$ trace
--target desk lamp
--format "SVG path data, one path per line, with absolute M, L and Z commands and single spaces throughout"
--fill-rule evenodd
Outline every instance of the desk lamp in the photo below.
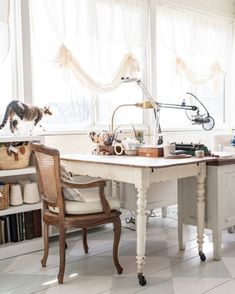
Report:
M 186 110 L 197 111 L 197 114 L 191 117 L 190 118 L 187 114 L 187 118 L 193 122 L 193 124 L 202 124 L 203 129 L 206 130 L 210 130 L 214 127 L 215 123 L 214 119 L 210 115 L 207 109 L 203 103 L 193 94 L 191 93 L 186 93 L 192 96 L 199 102 L 206 112 L 206 114 L 201 115 L 198 107 L 193 105 L 187 105 L 184 100 L 181 104 L 162 103 L 156 102 L 152 96 L 148 91 L 141 80 L 136 78 L 124 78 L 125 77 L 121 78 L 122 83 L 132 82 L 136 82 L 137 84 L 142 90 L 147 99 L 148 100 L 142 103 L 147 103 L 144 105 L 148 105 L 148 107 L 144 107 L 140 106 L 143 108 L 154 108 L 155 123 L 153 141 L 154 145 L 156 145 L 158 141 L 159 137 L 159 116 L 160 108 L 166 108 L 181 109 Z M 137 106 L 141 103 L 136 103 L 138 104 L 133 105 Z
M 133 106 L 138 107 L 144 109 L 153 108 L 152 104 L 148 101 L 143 101 L 145 102 L 141 102 L 132 104 L 124 104 L 118 106 L 118 108 L 117 106 L 113 112 L 111 120 L 111 132 L 114 132 L 114 118 L 115 114 L 119 108 L 120 109 L 122 107 L 126 107 Z

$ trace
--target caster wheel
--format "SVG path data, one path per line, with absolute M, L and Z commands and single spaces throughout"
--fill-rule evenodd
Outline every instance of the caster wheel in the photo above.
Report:
M 139 274 L 138 277 L 139 283 L 141 286 L 145 286 L 147 282 L 145 278 L 142 274 Z
M 229 227 L 228 229 L 228 233 L 231 233 L 229 234 L 234 233 L 234 227 Z
M 206 257 L 204 253 L 203 252 L 199 252 L 199 255 L 202 262 L 203 260 L 203 263 L 206 259 Z

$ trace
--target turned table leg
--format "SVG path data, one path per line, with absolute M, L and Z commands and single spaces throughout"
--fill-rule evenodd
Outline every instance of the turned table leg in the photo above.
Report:
M 137 196 L 137 213 L 136 217 L 137 223 L 136 221 L 137 239 L 137 254 L 136 258 L 138 274 L 138 277 L 140 285 L 143 286 L 146 284 L 146 280 L 143 274 L 143 270 L 145 262 L 145 253 L 146 233 L 146 190 L 139 188 L 137 188 L 138 193 Z
M 199 165 L 200 171 L 198 176 L 197 177 L 197 237 L 198 249 L 199 255 L 201 260 L 204 261 L 206 260 L 206 256 L 203 252 L 204 227 L 205 213 L 205 187 L 206 169 L 206 165 L 207 164 L 203 163 Z

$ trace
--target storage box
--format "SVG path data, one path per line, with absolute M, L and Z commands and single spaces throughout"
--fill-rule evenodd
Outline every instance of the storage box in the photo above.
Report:
M 11 151 L 7 146 L 1 146 L 0 149 L 0 168 L 1 170 L 6 169 L 6 170 L 11 169 L 15 169 L 24 168 L 28 166 L 31 152 L 30 147 L 29 145 L 21 145 L 23 146 L 18 146 L 14 147 L 15 152 Z
M 142 147 L 138 147 L 138 156 L 157 157 L 163 157 L 163 147 L 161 147 L 141 146 Z
M 9 206 L 9 184 L 0 184 L 0 210 L 3 209 L 7 209 Z

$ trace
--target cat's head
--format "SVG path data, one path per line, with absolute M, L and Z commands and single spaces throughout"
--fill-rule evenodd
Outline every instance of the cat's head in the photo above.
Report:
M 49 108 L 50 107 L 44 106 L 42 110 L 43 110 L 43 113 L 48 115 L 52 115 L 52 113 Z

